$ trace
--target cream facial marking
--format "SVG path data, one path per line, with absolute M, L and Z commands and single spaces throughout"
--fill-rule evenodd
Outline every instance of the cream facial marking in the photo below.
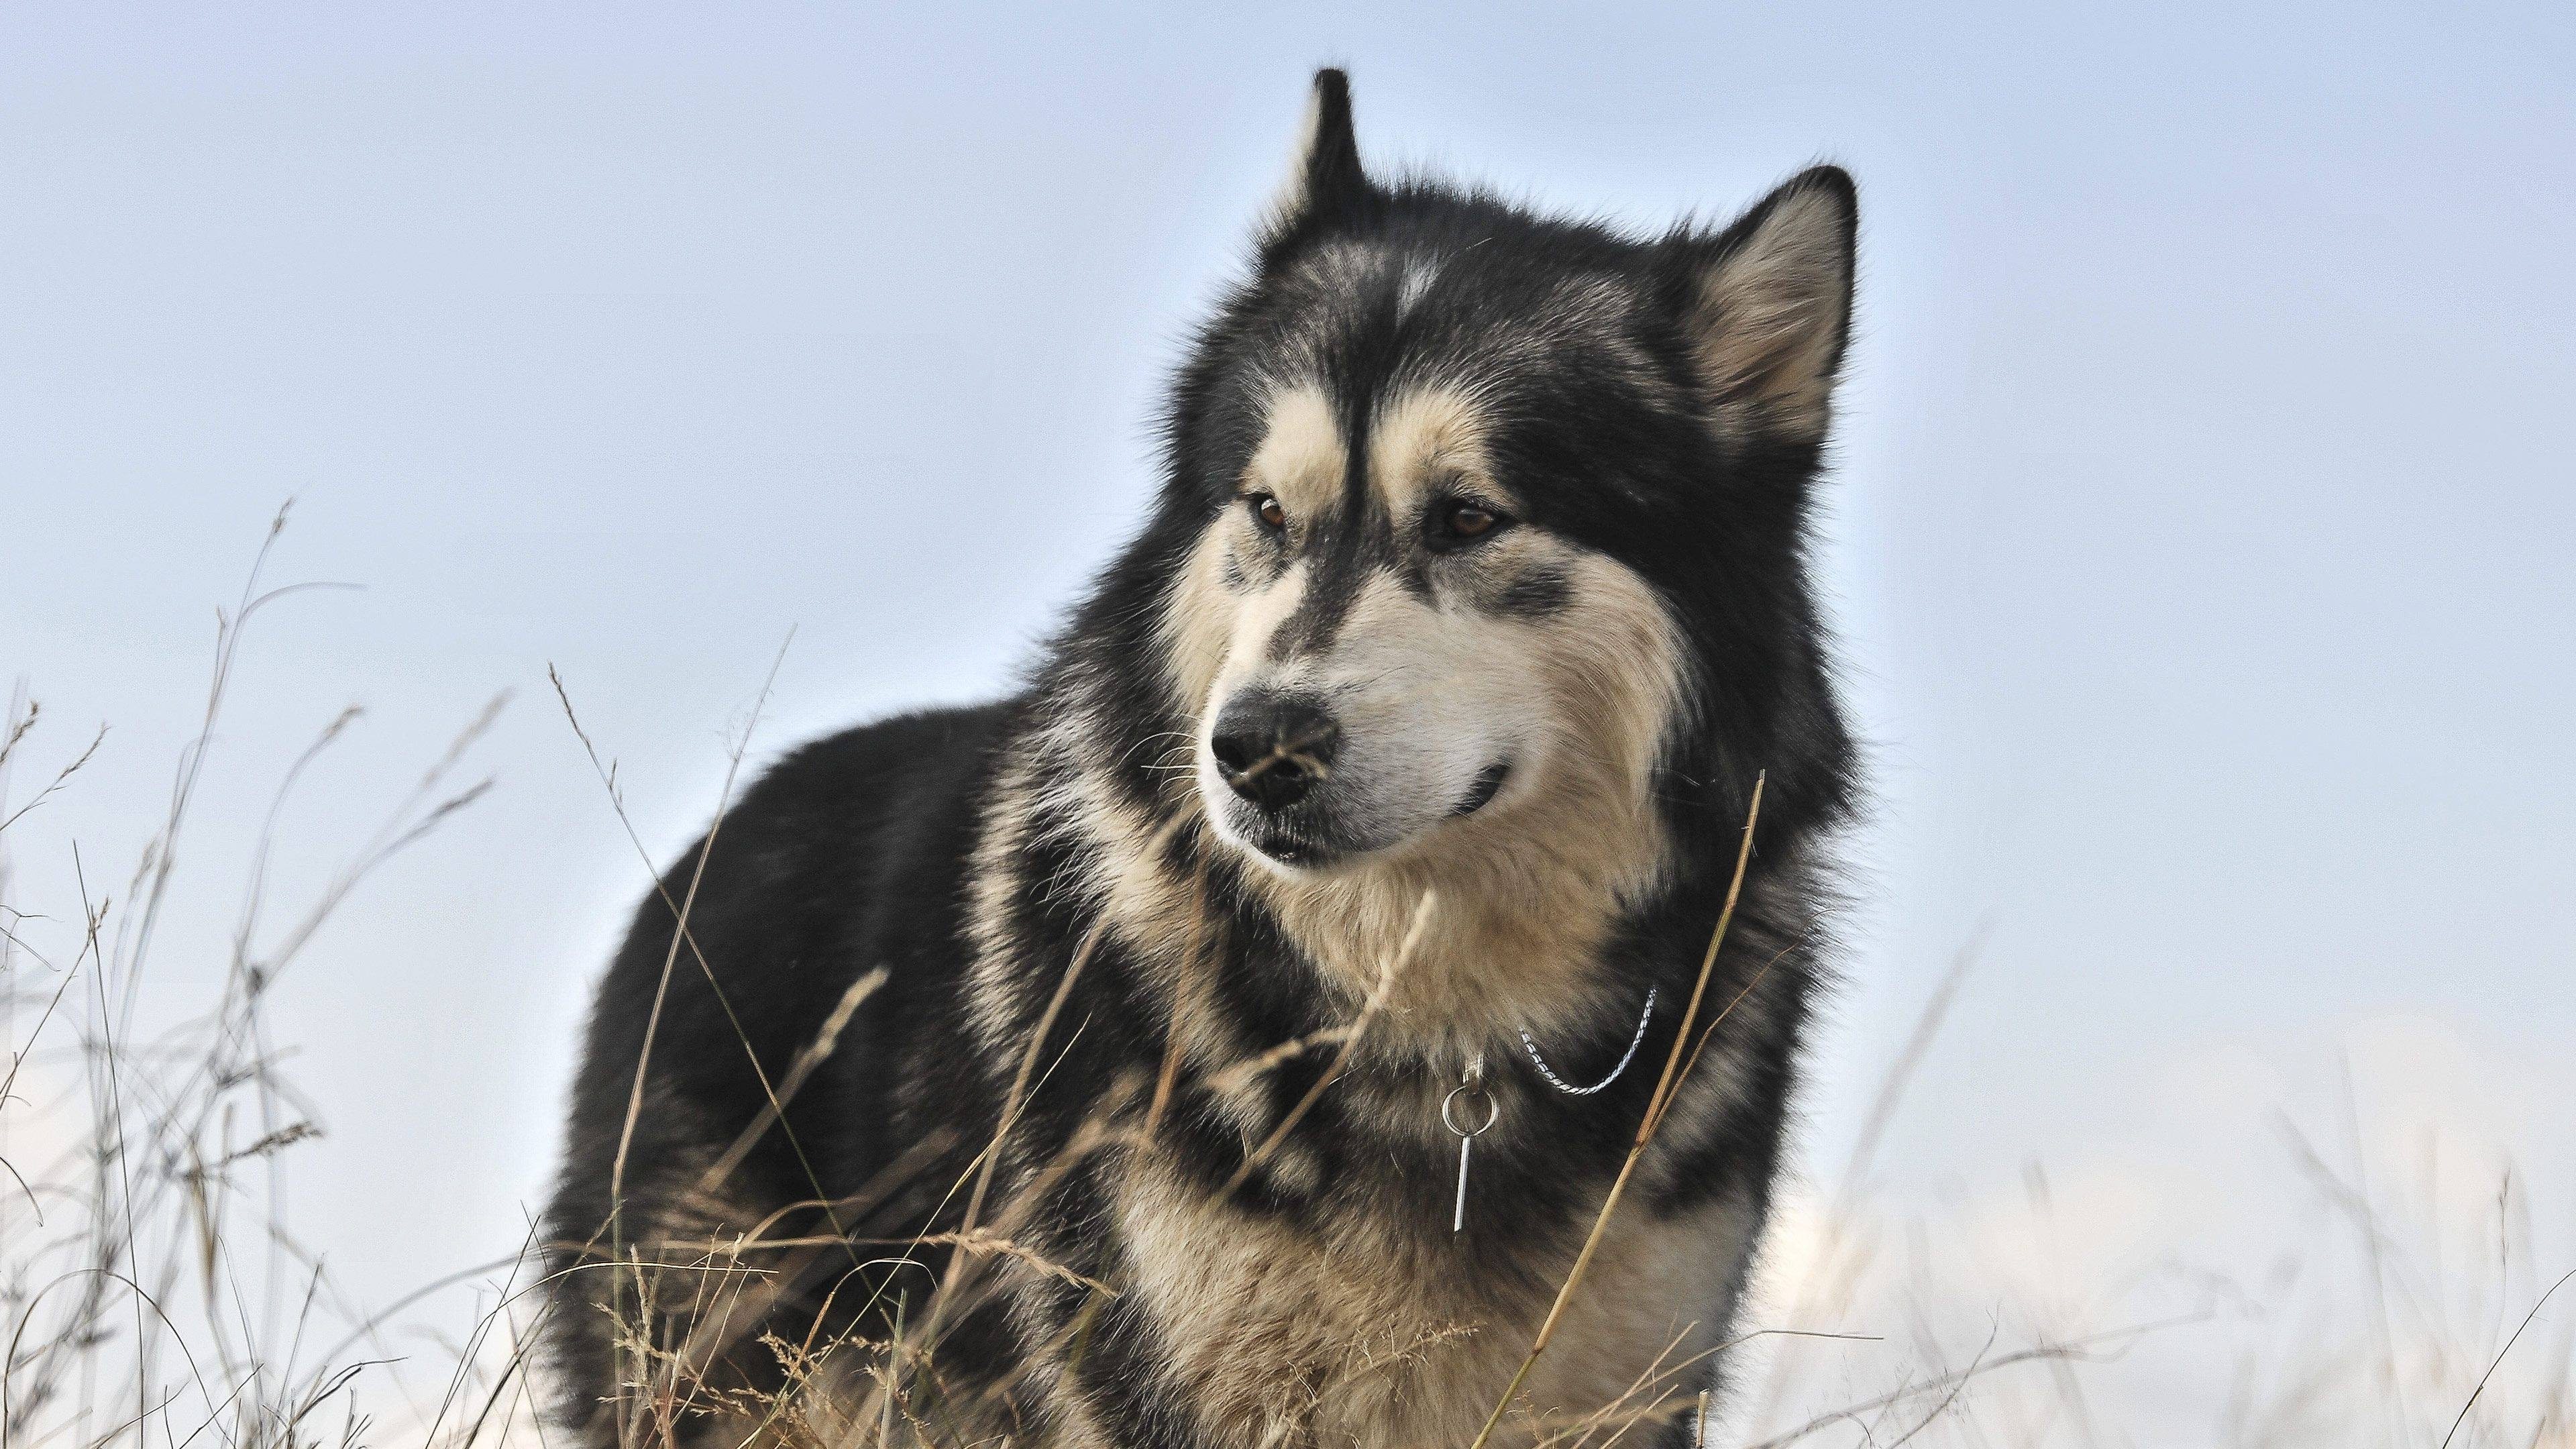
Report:
M 1400 524 L 1416 519 L 1427 500 L 1444 491 L 1462 491 L 1508 513 L 1515 502 L 1492 475 L 1485 447 L 1489 426 L 1479 399 L 1470 389 L 1440 385 L 1406 389 L 1378 410 L 1369 441 L 1371 485 Z
M 1344 488 L 1347 450 L 1330 401 L 1321 386 L 1307 382 L 1272 390 L 1268 402 L 1264 436 L 1244 470 L 1241 491 L 1248 495 L 1264 493 L 1277 498 L 1286 511 L 1292 540 L 1327 510 L 1338 506 Z
M 1405 263 L 1398 283 L 1397 300 L 1397 313 L 1399 320 L 1409 317 L 1439 277 L 1438 262 L 1426 259 L 1413 259 Z

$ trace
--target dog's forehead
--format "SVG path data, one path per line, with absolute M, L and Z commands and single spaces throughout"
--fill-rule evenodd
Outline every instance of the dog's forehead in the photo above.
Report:
M 1273 283 L 1268 320 L 1249 358 L 1250 402 L 1257 418 L 1246 480 L 1307 511 L 1332 506 L 1352 486 L 1354 468 L 1396 514 L 1445 480 L 1471 481 L 1510 502 L 1511 481 L 1494 475 L 1491 446 L 1507 427 L 1548 423 L 1551 393 L 1578 375 L 1591 387 L 1615 380 L 1657 399 L 1666 386 L 1639 336 L 1646 302 L 1634 281 L 1610 270 L 1540 267 L 1478 244 L 1440 250 L 1340 240 L 1318 247 Z

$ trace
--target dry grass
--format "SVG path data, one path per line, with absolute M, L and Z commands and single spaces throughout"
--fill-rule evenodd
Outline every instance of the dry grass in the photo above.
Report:
M 156 931 L 247 627 L 283 590 L 262 592 L 259 568 L 218 629 L 210 689 L 157 831 L 112 890 L 79 861 L 77 898 L 38 912 L 9 897 L 8 851 L 77 849 L 42 837 L 49 799 L 94 767 L 96 739 L 56 741 L 33 702 L 14 700 L 0 732 L 0 1149 L 0 1449 L 398 1444 L 452 1446 L 563 1441 L 541 1417 L 529 1348 L 553 1302 L 523 1241 L 379 1314 L 347 1301 L 282 1214 L 288 1166 L 317 1145 L 313 1113 L 284 1074 L 264 1007 L 325 920 L 384 862 L 467 807 L 488 787 L 459 777 L 500 702 L 478 715 L 302 910 L 277 918 L 267 897 L 267 832 L 246 867 L 243 914 L 230 940 L 178 948 L 227 962 L 215 996 L 190 1012 L 153 977 Z M 1872 1191 L 1874 1159 L 1955 996 L 1965 957 L 1896 1061 L 1834 1193 L 1793 1200 L 1774 1234 L 1770 1284 L 1745 1337 L 1716 1351 L 1734 1388 L 1707 1442 L 1752 1445 L 2082 1446 L 2131 1444 L 2576 1446 L 2576 1287 L 2559 1297 L 2533 1207 L 2511 1174 L 2473 1186 L 2428 1162 L 2414 1181 L 2370 1161 L 2355 1130 L 2334 1148 L 2285 1123 L 2283 1169 L 2304 1181 L 2327 1224 L 2252 1284 L 2205 1275 L 2122 1276 L 2084 1258 L 2000 1262 L 1978 1244 L 2047 1236 L 2054 1205 L 2035 1171 L 2024 1225 L 1961 1224 L 1902 1211 Z M 1069 1279 L 1103 1302 L 1119 1291 L 1047 1260 L 1015 1237 L 1033 1192 L 995 1193 L 990 1144 L 949 1191 L 970 1204 L 958 1232 L 875 1243 L 842 1230 L 797 1238 L 772 1221 L 721 1237 L 598 1244 L 598 1271 L 612 1273 L 628 1396 L 621 1437 L 646 1449 L 707 1423 L 796 1445 L 966 1444 L 995 1410 L 993 1392 L 960 1393 L 939 1373 L 943 1336 L 1006 1265 Z M 848 1278 L 890 1298 L 880 1336 L 763 1337 L 787 1388 L 751 1397 L 706 1368 L 747 1334 L 776 1285 L 825 1253 L 896 1272 Z M 1578 1420 L 1551 1420 L 1505 1398 L 1486 1427 L 1565 1449 L 1635 1441 L 1640 1426 L 1703 1410 L 1694 1392 L 1712 1365 L 1671 1355 L 1641 1373 L 1623 1402 Z M 2175 1346 L 2235 1363 L 2226 1392 L 2194 1407 L 2182 1436 L 2122 1418 L 2121 1376 Z M 434 1290 L 479 1278 L 488 1289 L 426 1382 L 385 1368 L 389 1330 Z M 1169 1098 L 1169 1068 L 1104 1108 L 1036 1184 L 1125 1139 L 1124 1109 Z M 856 985 L 770 1093 L 769 1130 L 877 982 Z M 820 1206 L 832 1227 L 858 1222 L 955 1144 L 926 1143 L 855 1197 Z M 1354 1046 L 1401 960 L 1355 1022 L 1320 1039 L 1283 1044 L 1237 1069 L 1261 1073 L 1306 1051 Z M 1062 1051 L 1051 1014 L 1028 1046 L 1013 1104 L 1037 1089 Z M 1439 1344 L 1352 1344 L 1347 1375 L 1371 1378 Z M 682 899 L 665 971 L 702 970 Z M 331 720 L 277 786 L 280 799 L 351 721 Z M 685 1341 L 648 1331 L 653 1304 L 687 1306 Z M 954 1248 L 939 1282 L 898 1266 Z M 711 1165 L 701 1190 L 719 1196 L 739 1150 Z M 1675 1046 L 1657 1104 L 1691 1066 Z M 599 764 L 604 793 L 626 824 L 612 768 Z M 1578 1260 L 1556 1306 L 1585 1290 Z M 184 1018 L 184 1026 L 145 1034 L 138 1021 Z M 1642 1151 L 1661 1114 L 1651 1109 L 1634 1143 Z

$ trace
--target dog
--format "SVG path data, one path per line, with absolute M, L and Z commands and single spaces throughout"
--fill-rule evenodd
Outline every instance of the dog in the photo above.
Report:
M 1691 1438 L 1762 1230 L 1835 894 L 1831 840 L 1856 807 L 1856 766 L 1809 572 L 1810 520 L 1853 308 L 1856 192 L 1830 165 L 1801 172 L 1730 223 L 1635 237 L 1429 178 L 1381 179 L 1362 166 L 1344 75 L 1317 75 L 1301 144 L 1247 270 L 1196 335 L 1172 385 L 1151 515 L 1003 702 L 895 717 L 804 746 L 766 772 L 646 897 L 596 996 L 546 1239 L 558 1412 L 585 1442 L 1430 1447 Z

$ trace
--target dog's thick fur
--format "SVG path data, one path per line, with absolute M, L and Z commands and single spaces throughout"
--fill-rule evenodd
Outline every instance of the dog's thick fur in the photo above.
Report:
M 598 994 L 549 1231 L 560 1404 L 588 1442 L 793 1440 L 1071 1446 L 1466 1445 L 1511 1381 L 1622 1164 L 1679 1028 L 1730 878 L 1757 773 L 1768 777 L 1744 900 L 1698 1017 L 1706 1045 L 1496 1442 L 1521 1444 L 1582 1417 L 1649 1419 L 1625 1441 L 1684 1442 L 1683 1405 L 1710 1374 L 1764 1217 L 1816 961 L 1824 836 L 1850 809 L 1852 765 L 1806 566 L 1809 512 L 1850 315 L 1855 195 L 1840 170 L 1808 170 L 1727 227 L 1636 239 L 1425 180 L 1380 182 L 1362 168 L 1341 75 L 1319 75 L 1305 140 L 1250 273 L 1195 340 L 1168 411 L 1165 475 L 1150 518 L 1008 701 L 892 719 L 806 746 L 772 769 L 648 897 Z M 1567 1080 L 1599 1079 L 1626 1049 L 1650 987 L 1658 1000 L 1633 1066 L 1591 1096 L 1550 1088 L 1522 1051 L 1523 1030 Z M 1459 1148 L 1441 1110 L 1475 1071 L 1467 1116 L 1492 1103 L 1452 1233 Z

